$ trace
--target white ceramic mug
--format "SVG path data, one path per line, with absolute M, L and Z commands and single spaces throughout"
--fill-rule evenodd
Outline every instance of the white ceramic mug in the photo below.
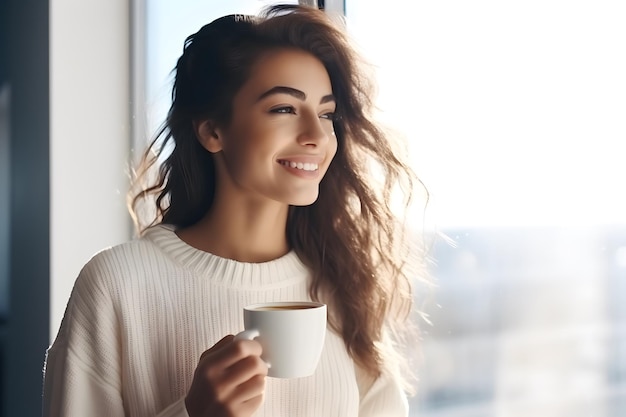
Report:
M 236 335 L 236 339 L 257 339 L 263 348 L 262 358 L 269 366 L 268 376 L 279 378 L 296 378 L 309 376 L 314 373 L 323 349 L 326 331 L 327 309 L 325 304 L 315 302 L 297 301 L 289 302 L 274 302 L 254 304 L 244 308 L 244 324 L 245 330 Z

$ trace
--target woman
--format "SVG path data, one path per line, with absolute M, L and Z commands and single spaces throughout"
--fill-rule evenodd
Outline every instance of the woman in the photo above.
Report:
M 394 153 L 385 135 L 368 117 L 370 91 L 357 69 L 357 60 L 344 35 L 321 11 L 301 6 L 274 6 L 257 18 L 238 15 L 219 18 L 188 38 L 176 67 L 172 104 L 164 127 L 146 154 L 136 184 L 144 184 L 131 200 L 131 209 L 142 235 L 139 239 L 101 252 L 89 261 L 76 281 L 59 333 L 47 356 L 44 395 L 44 416 L 406 416 L 407 404 L 393 357 L 392 331 L 410 309 L 410 285 L 402 264 L 406 259 L 399 224 L 389 208 L 389 185 L 412 185 L 413 174 Z M 258 341 L 232 339 L 241 328 L 242 307 L 255 302 L 315 299 L 329 304 L 329 325 L 323 355 L 314 376 L 293 380 L 268 378 Z M 380 185 L 369 179 L 374 163 L 384 174 L 385 182 Z M 157 177 L 150 169 L 162 161 Z

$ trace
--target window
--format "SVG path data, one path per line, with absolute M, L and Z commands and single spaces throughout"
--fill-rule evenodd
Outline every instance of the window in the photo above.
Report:
M 170 105 L 171 83 L 171 72 L 174 68 L 178 59 L 182 53 L 184 41 L 186 37 L 198 30 L 204 25 L 219 17 L 229 14 L 255 14 L 265 6 L 273 3 L 267 0 L 235 0 L 226 2 L 218 1 L 187 0 L 178 2 L 163 0 L 146 1 L 145 8 L 145 45 L 146 55 L 145 88 L 147 120 L 145 122 L 148 136 L 154 134 L 165 118 Z M 297 3 L 297 1 L 286 1 L 283 3 Z
M 371 3 L 346 0 L 346 13 L 350 30 L 370 60 L 378 67 L 380 86 L 379 102 L 385 118 L 404 132 L 410 144 L 414 166 L 432 195 L 426 223 L 449 238 L 434 240 L 432 254 L 437 265 L 431 270 L 437 287 L 434 291 L 418 290 L 417 298 L 433 324 L 421 323 L 422 336 L 418 393 L 412 402 L 411 414 L 423 417 L 544 416 L 592 416 L 613 417 L 626 415 L 626 169 L 620 151 L 626 135 L 626 47 L 625 6 L 617 2 L 569 2 L 554 0 L 517 2 L 475 1 L 429 2 L 391 1 L 374 8 Z
M 626 415 L 626 169 L 621 150 L 626 134 L 626 29 L 626 6 L 614 1 L 531 0 L 523 2 L 465 1 L 431 2 L 400 0 L 375 3 L 345 0 L 348 29 L 365 54 L 378 68 L 382 117 L 406 135 L 415 169 L 432 194 L 425 223 L 449 239 L 433 238 L 435 290 L 417 288 L 416 299 L 433 324 L 419 323 L 424 337 L 416 351 L 419 378 L 418 395 L 410 401 L 412 417 L 515 417 L 519 416 L 616 417 Z M 154 132 L 169 108 L 169 74 L 181 52 L 184 38 L 209 20 L 228 13 L 253 13 L 270 1 L 203 2 L 189 0 L 175 4 L 162 0 L 147 3 L 147 29 L 146 92 L 149 117 L 148 132 Z

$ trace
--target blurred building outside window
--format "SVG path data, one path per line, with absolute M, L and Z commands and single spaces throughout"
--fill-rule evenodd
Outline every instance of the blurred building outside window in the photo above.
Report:
M 425 224 L 448 239 L 432 239 L 434 289 L 419 288 L 416 297 L 432 324 L 420 323 L 423 340 L 415 351 L 419 377 L 418 394 L 411 402 L 411 415 L 426 417 L 538 416 L 543 417 L 626 416 L 626 168 L 620 150 L 626 136 L 626 38 L 626 6 L 620 2 L 589 1 L 463 2 L 387 1 L 375 7 L 366 2 L 346 0 L 347 26 L 379 73 L 381 115 L 406 135 L 416 171 L 431 193 Z M 416 229 L 423 219 L 416 213 Z

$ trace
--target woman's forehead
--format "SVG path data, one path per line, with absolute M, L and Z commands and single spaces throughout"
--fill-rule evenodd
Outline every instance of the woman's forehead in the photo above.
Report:
M 307 96 L 324 96 L 332 93 L 332 87 L 328 73 L 323 63 L 312 54 L 302 50 L 285 48 L 272 50 L 262 54 L 256 61 L 252 67 L 248 79 L 242 88 L 261 94 L 270 89 L 279 86 L 294 88 L 303 92 Z

